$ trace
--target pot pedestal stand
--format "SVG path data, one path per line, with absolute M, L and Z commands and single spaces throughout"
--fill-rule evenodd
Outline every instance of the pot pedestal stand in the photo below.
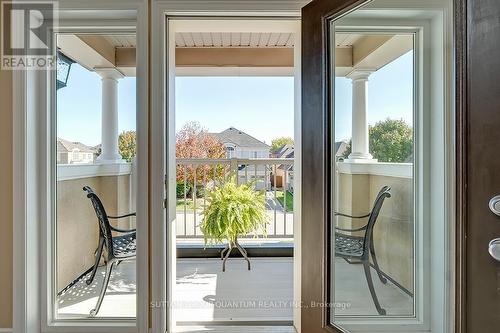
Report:
M 222 271 L 225 272 L 225 268 L 226 262 L 233 248 L 235 248 L 239 250 L 239 251 L 247 262 L 248 270 L 250 270 L 251 266 L 250 261 L 248 257 L 247 252 L 238 242 L 237 239 L 233 242 L 229 242 L 227 246 L 221 251 L 221 260 L 223 260 L 223 266 Z

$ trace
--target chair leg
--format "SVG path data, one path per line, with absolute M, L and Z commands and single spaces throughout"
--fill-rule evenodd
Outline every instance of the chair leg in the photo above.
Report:
M 104 239 L 101 239 L 100 238 L 98 247 L 95 252 L 95 261 L 94 266 L 92 270 L 91 274 L 87 280 L 86 279 L 86 284 L 89 285 L 93 282 L 102 254 L 104 243 Z
M 381 307 L 375 291 L 371 274 L 370 268 L 370 263 L 368 257 L 363 263 L 363 264 L 365 275 L 369 289 L 372 299 L 377 310 L 380 315 L 386 315 L 386 310 Z
M 356 264 L 362 264 L 363 262 L 358 260 L 354 261 L 354 260 L 343 257 L 342 259 L 343 259 L 349 264 L 355 265 Z
M 370 251 L 374 266 L 377 272 L 379 278 L 382 283 L 385 284 L 387 283 L 387 280 L 382 274 L 379 266 L 377 260 L 373 244 L 373 242 L 372 241 Z
M 114 264 L 116 264 L 112 260 L 106 267 L 106 273 L 102 286 L 98 300 L 96 305 L 95 308 L 90 311 L 90 315 L 91 317 L 95 317 L 99 311 L 108 285 Z

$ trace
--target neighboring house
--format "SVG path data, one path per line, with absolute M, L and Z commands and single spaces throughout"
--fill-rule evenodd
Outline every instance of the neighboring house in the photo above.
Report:
M 284 144 L 284 145 L 277 149 L 272 155 L 275 158 L 280 158 L 285 156 L 294 150 L 294 145 L 292 144 Z
M 270 146 L 244 132 L 233 127 L 231 127 L 219 133 L 211 133 L 215 136 L 223 143 L 226 149 L 226 154 L 227 158 L 237 158 L 241 159 L 250 158 L 270 158 Z M 239 183 L 244 183 L 248 181 L 256 181 L 256 189 L 269 188 L 269 182 L 270 170 L 268 166 L 264 165 L 257 166 L 253 165 L 246 166 L 244 165 L 239 165 L 238 180 Z
M 231 127 L 219 133 L 211 133 L 215 136 L 223 143 L 226 148 L 227 156 L 229 158 L 269 158 L 270 154 L 270 146 L 244 132 L 233 127 Z
M 342 141 L 338 141 L 340 142 L 335 142 L 335 147 L 337 160 L 339 157 L 343 157 L 345 153 L 349 150 L 350 145 L 348 142 Z
M 276 169 L 276 186 L 279 188 L 285 187 L 288 191 L 293 192 L 294 188 L 294 182 L 293 173 L 294 167 L 292 163 L 291 165 L 285 164 L 280 164 Z M 293 144 L 286 144 L 277 150 L 278 151 L 274 154 L 276 158 L 294 159 L 294 148 Z M 274 184 L 274 175 L 271 178 L 271 183 Z
M 80 142 L 72 142 L 61 138 L 57 138 L 57 164 L 92 164 L 94 161 L 96 150 L 92 147 L 86 145 Z

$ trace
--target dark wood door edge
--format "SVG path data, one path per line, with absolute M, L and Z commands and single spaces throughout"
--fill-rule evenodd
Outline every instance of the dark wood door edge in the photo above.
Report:
M 339 16 L 369 1 L 367 0 L 314 0 L 302 9 L 302 151 L 302 217 L 302 270 L 301 274 L 302 304 L 301 313 L 302 333 L 344 332 L 341 328 L 330 326 L 330 308 L 328 307 L 330 290 L 330 233 L 329 218 L 331 193 L 329 186 L 332 175 L 330 168 L 332 164 L 331 147 L 332 141 L 330 125 L 330 101 L 328 93 L 331 84 L 330 79 L 328 21 Z M 312 307 L 313 302 L 324 305 Z
M 466 255 L 467 245 L 466 241 L 467 219 L 467 199 L 467 156 L 468 122 L 467 107 L 468 103 L 467 86 L 467 0 L 454 0 L 454 32 L 455 58 L 456 62 L 455 67 L 455 102 L 456 156 L 456 177 L 455 181 L 456 187 L 456 223 L 455 228 L 456 232 L 455 239 L 455 308 L 455 325 L 454 332 L 461 333 L 466 333 L 466 270 L 467 266 L 466 259 Z

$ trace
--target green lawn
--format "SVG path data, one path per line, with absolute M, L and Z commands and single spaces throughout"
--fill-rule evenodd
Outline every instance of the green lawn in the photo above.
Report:
M 177 199 L 176 204 L 176 210 L 179 211 L 183 211 L 184 209 L 184 200 L 182 197 L 181 199 Z M 189 199 L 186 199 L 186 208 L 189 212 L 194 210 L 194 206 L 193 201 L 191 198 L 187 198 Z M 203 209 L 204 199 L 199 197 L 196 201 L 196 208 L 197 210 L 201 210 Z
M 292 212 L 293 210 L 293 195 L 291 192 L 287 191 L 286 192 L 286 211 L 288 212 Z M 279 203 L 284 207 L 284 192 L 282 191 L 277 191 L 276 193 L 276 197 Z

